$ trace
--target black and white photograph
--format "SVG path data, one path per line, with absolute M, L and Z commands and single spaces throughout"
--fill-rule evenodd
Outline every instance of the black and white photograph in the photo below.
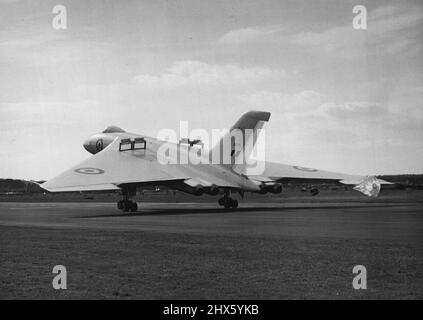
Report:
M 0 0 L 0 300 L 123 300 L 162 301 L 154 308 L 160 319 L 213 319 L 223 316 L 262 319 L 270 317 L 259 301 L 314 300 L 423 300 L 423 0 L 351 0 Z

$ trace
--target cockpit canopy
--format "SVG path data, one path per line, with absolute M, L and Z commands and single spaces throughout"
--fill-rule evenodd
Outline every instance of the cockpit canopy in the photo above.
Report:
M 122 129 L 116 126 L 112 126 L 114 125 L 110 126 L 109 126 L 105 128 L 102 132 L 103 133 L 122 133 L 126 132 Z

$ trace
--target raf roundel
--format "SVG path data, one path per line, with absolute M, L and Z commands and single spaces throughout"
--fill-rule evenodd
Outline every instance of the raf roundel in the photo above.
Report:
M 97 151 L 101 151 L 103 148 L 103 141 L 104 140 L 100 139 L 96 142 L 96 147 Z
M 103 174 L 104 172 L 104 170 L 96 168 L 80 168 L 73 170 L 78 173 L 85 174 L 93 175 L 96 174 Z

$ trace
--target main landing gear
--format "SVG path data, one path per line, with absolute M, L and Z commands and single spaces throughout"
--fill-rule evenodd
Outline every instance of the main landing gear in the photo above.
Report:
M 229 190 L 225 190 L 224 192 L 224 196 L 221 198 L 220 198 L 218 202 L 220 206 L 222 206 L 226 209 L 236 209 L 238 206 L 238 201 L 230 197 L 230 192 Z
M 138 206 L 137 203 L 127 199 L 122 199 L 124 200 L 119 200 L 117 203 L 117 208 L 125 212 L 135 212 L 138 210 Z
M 130 198 L 136 195 L 136 188 L 125 188 L 123 189 L 122 190 L 122 194 L 124 197 L 123 199 L 118 201 L 117 204 L 117 208 L 125 212 L 135 212 L 138 210 L 138 206 L 136 202 L 132 201 Z

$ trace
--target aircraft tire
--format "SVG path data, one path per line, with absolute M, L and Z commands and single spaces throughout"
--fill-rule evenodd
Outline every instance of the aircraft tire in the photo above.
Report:
M 136 202 L 132 202 L 130 207 L 130 211 L 133 212 L 137 212 L 138 208 L 138 206 Z
M 123 211 L 126 212 L 130 211 L 131 209 L 131 202 L 129 201 L 123 201 Z

